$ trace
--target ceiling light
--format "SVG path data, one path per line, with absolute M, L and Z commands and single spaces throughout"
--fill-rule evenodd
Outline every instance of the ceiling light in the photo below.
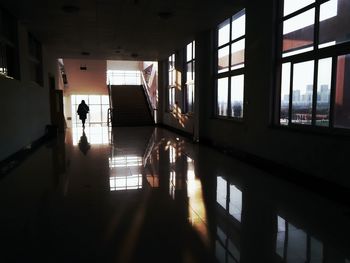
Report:
M 81 55 L 85 56 L 89 56 L 90 54 L 90 52 L 83 51 L 82 53 L 81 51 Z

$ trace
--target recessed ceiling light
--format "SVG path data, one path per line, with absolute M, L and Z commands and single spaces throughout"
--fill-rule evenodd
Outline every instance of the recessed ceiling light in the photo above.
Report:
M 72 5 L 63 5 L 62 8 L 61 8 L 63 12 L 72 14 L 77 13 L 81 10 L 80 9 L 78 6 Z
M 133 53 L 132 52 L 131 57 L 135 58 L 139 56 L 138 55 L 137 53 Z
M 81 55 L 85 56 L 89 56 L 90 54 L 90 52 L 83 51 L 82 53 L 81 51 Z

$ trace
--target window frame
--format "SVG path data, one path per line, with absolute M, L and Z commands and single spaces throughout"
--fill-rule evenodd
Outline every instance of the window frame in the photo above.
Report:
M 346 55 L 350 55 L 350 41 L 344 42 L 330 46 L 319 48 L 320 42 L 319 36 L 320 30 L 320 9 L 322 4 L 328 2 L 328 0 L 315 0 L 315 2 L 308 5 L 285 16 L 283 15 L 284 7 L 284 1 L 280 0 L 278 5 L 277 35 L 276 84 L 276 91 L 274 105 L 273 126 L 279 127 L 285 129 L 308 131 L 324 134 L 343 134 L 350 135 L 350 128 L 344 128 L 334 127 L 334 110 L 336 87 L 337 61 L 339 56 Z M 313 84 L 311 119 L 311 124 L 296 123 L 292 121 L 293 88 L 294 66 L 295 64 L 309 61 L 314 61 Z M 315 15 L 313 33 L 313 49 L 309 51 L 283 57 L 283 23 L 287 20 L 313 9 L 315 7 Z M 331 70 L 330 90 L 329 99 L 329 121 L 328 126 L 317 125 L 316 120 L 318 81 L 319 71 L 318 69 L 319 61 L 328 58 L 332 59 Z M 288 124 L 281 124 L 281 108 L 282 86 L 282 66 L 286 63 L 290 63 L 291 66 L 289 79 Z
M 167 64 L 167 90 L 167 95 L 166 97 L 167 101 L 166 106 L 167 104 L 166 110 L 167 112 L 171 112 L 174 110 L 176 98 L 176 64 L 175 66 L 176 60 L 176 53 L 174 52 L 168 57 Z M 171 77 L 175 79 L 170 79 L 169 76 L 173 76 Z M 172 62 L 172 67 L 171 65 Z
M 189 114 L 193 114 L 195 110 L 195 87 L 196 89 L 195 80 L 195 69 L 196 69 L 195 65 L 196 57 L 195 53 L 196 49 L 196 41 L 194 40 L 192 41 L 186 45 L 184 53 L 184 72 L 186 72 L 186 74 L 184 74 L 184 91 L 183 98 L 184 104 L 183 102 L 184 108 L 184 113 Z M 190 85 L 192 85 L 192 92 L 193 90 L 192 99 L 192 111 L 189 106 L 188 95 L 188 90 Z M 191 78 L 192 83 L 188 85 L 187 75 L 188 77 L 188 65 L 191 65 L 192 71 L 191 70 L 192 80 Z M 188 60 L 187 48 L 190 44 L 191 46 L 191 59 Z
M 0 57 L 1 65 L 6 66 L 1 70 L 0 74 L 8 78 L 12 78 L 20 80 L 19 50 L 18 45 L 18 36 L 17 19 L 10 13 L 6 10 L 0 7 Z
M 41 42 L 37 40 L 37 39 L 32 33 L 28 32 L 28 62 L 30 66 L 34 68 L 33 75 L 31 71 L 30 74 L 30 80 L 36 83 L 41 86 L 43 86 L 44 81 L 43 76 L 43 61 L 42 46 Z
M 231 120 L 238 122 L 244 122 L 245 100 L 245 92 L 246 58 L 246 44 L 244 44 L 244 55 L 243 66 L 239 68 L 232 69 L 232 45 L 242 40 L 246 41 L 246 9 L 244 8 L 232 14 L 233 15 L 226 19 L 216 27 L 215 33 L 214 56 L 215 54 L 214 64 L 215 62 L 214 71 L 214 87 L 215 91 L 214 102 L 214 108 L 213 117 L 218 119 Z M 243 111 L 241 117 L 233 116 L 231 114 L 231 81 L 232 77 L 238 76 L 243 75 L 244 80 L 243 83 L 243 99 L 242 103 Z M 218 79 L 228 78 L 228 85 L 227 104 L 226 115 L 219 115 L 218 98 Z M 232 39 L 232 24 L 234 20 L 234 17 L 239 15 L 241 12 L 245 17 L 245 27 L 244 34 Z M 228 70 L 223 72 L 219 72 L 219 66 L 218 62 L 219 58 L 219 50 L 227 47 L 229 48 L 228 59 Z M 219 46 L 219 31 L 222 25 L 228 21 L 229 27 L 229 41 Z

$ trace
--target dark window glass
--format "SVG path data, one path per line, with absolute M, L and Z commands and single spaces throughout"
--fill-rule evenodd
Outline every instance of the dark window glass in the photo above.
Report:
M 279 108 L 279 125 L 302 125 L 327 128 L 350 128 L 350 72 L 349 65 L 350 31 L 348 25 L 350 21 L 350 1 L 344 0 L 317 1 L 313 0 L 283 0 L 284 7 L 280 22 L 281 36 L 281 64 Z
M 305 62 L 294 64 L 293 87 L 292 94 L 292 122 L 300 124 L 311 124 L 312 120 L 312 113 L 313 91 L 313 80 L 314 64 L 314 60 Z
M 243 118 L 244 83 L 245 51 L 245 25 L 246 21 L 245 8 L 221 24 L 218 28 L 217 60 L 217 110 L 216 115 L 225 117 Z
M 326 2 L 320 6 L 320 23 L 319 44 L 319 48 L 335 45 L 341 43 L 350 41 L 350 30 L 349 26 L 344 26 L 350 24 L 350 0 L 331 0 Z

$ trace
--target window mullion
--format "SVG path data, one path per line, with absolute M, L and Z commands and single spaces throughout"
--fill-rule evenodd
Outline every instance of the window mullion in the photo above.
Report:
M 228 96 L 227 101 L 228 99 L 227 107 L 227 111 L 226 115 L 231 117 L 231 97 L 231 64 L 232 54 L 231 56 L 232 48 L 232 16 L 230 19 L 229 42 L 229 55 L 228 72 L 229 73 L 228 80 Z
M 331 86 L 330 103 L 329 122 L 329 127 L 332 128 L 334 127 L 334 119 L 335 103 L 336 85 L 337 85 L 336 81 L 337 77 L 337 65 L 338 59 L 336 55 L 334 58 L 333 56 L 332 67 L 332 73 Z
M 312 122 L 311 120 L 312 125 L 316 125 L 316 113 L 317 97 L 318 79 L 318 68 L 319 60 L 315 60 L 314 63 L 314 71 L 313 86 L 312 103 Z
M 292 111 L 293 95 L 293 83 L 294 67 L 294 63 L 291 63 L 290 80 L 290 85 L 289 100 L 289 104 L 288 117 L 289 121 L 288 119 L 288 125 L 291 125 L 292 123 Z
M 319 35 L 319 29 L 320 23 L 319 25 L 320 15 L 320 5 L 317 0 L 316 1 L 315 11 L 314 30 L 313 48 L 316 53 L 317 60 L 315 57 L 314 64 L 314 73 L 313 84 L 312 105 L 312 110 L 311 123 L 314 127 L 316 124 L 316 120 L 317 116 L 316 115 L 317 111 L 316 110 L 317 104 L 318 76 L 318 67 L 320 59 L 318 57 Z

